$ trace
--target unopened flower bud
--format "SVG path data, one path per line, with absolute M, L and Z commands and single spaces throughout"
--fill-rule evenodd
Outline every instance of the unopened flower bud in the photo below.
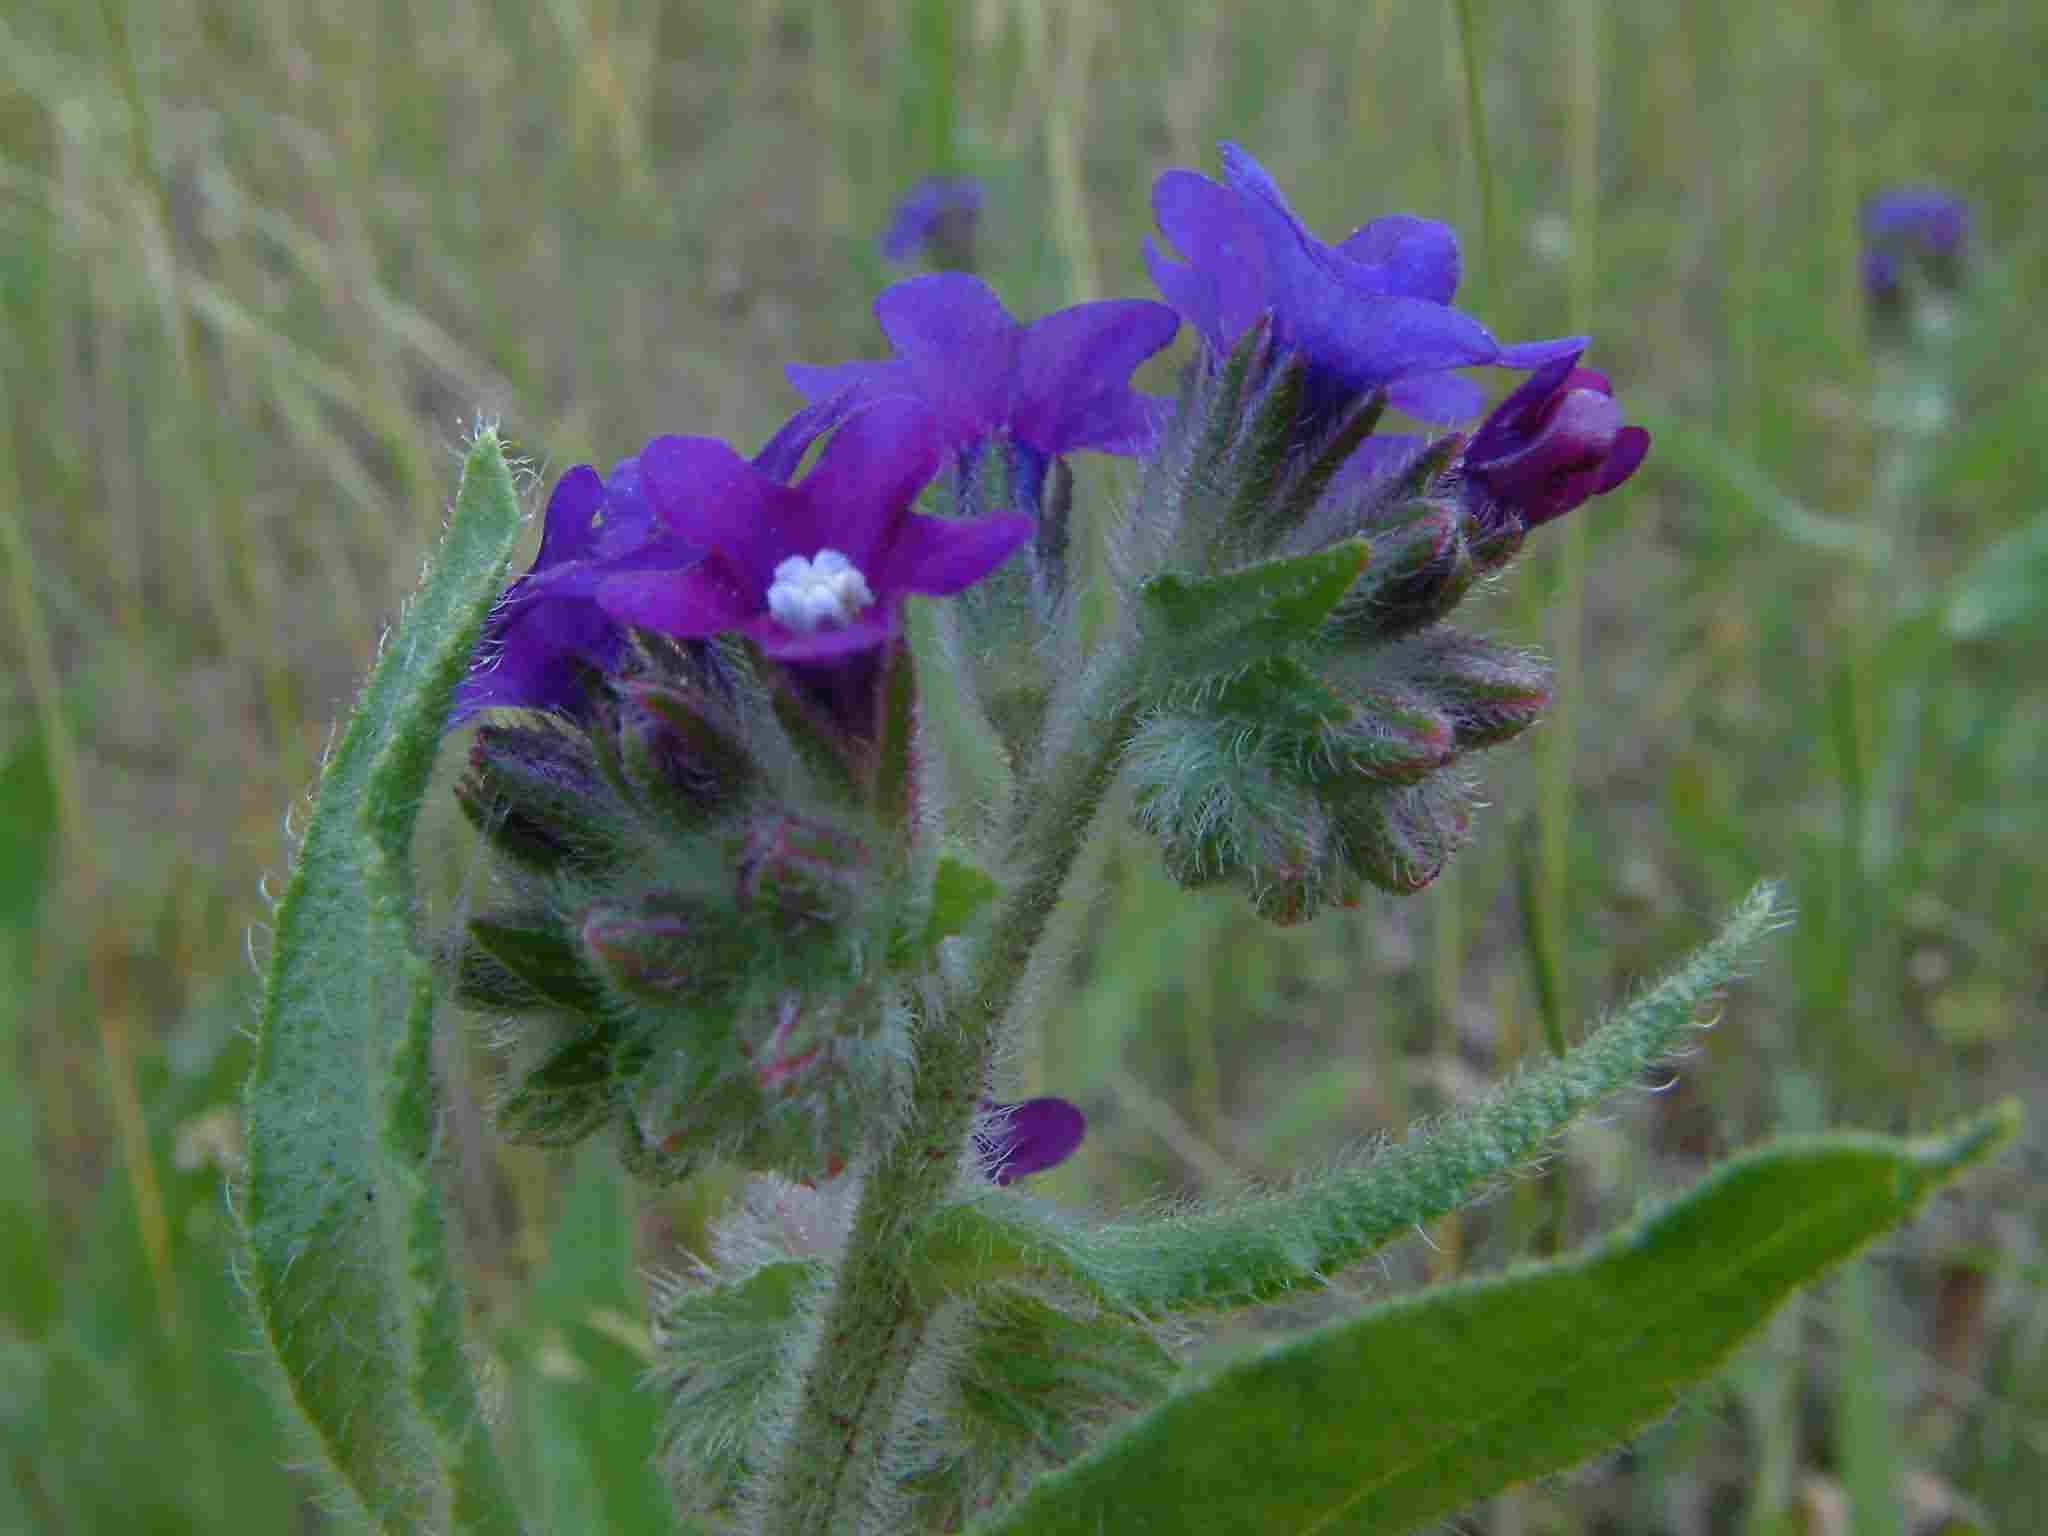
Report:
M 1542 366 L 1496 407 L 1467 444 L 1461 465 L 1466 508 L 1483 528 L 1496 531 L 1516 522 L 1526 528 L 1541 525 L 1622 484 L 1633 474 L 1649 450 L 1649 433 L 1639 426 L 1626 426 L 1605 375 L 1576 367 L 1575 352 Z
M 614 684 L 620 763 L 629 783 L 651 802 L 691 818 L 722 808 L 744 793 L 755 772 L 745 744 L 724 706 L 699 691 L 641 679 Z
M 1395 638 L 1434 623 L 1453 609 L 1468 590 L 1477 572 L 1466 539 L 1467 521 L 1461 509 L 1448 501 L 1429 499 L 1403 503 L 1366 531 L 1372 554 L 1364 574 L 1339 612 L 1339 622 L 1350 632 L 1383 640 Z
M 1462 785 L 1446 782 L 1448 775 L 1438 775 L 1420 785 L 1398 788 L 1362 787 L 1337 799 L 1340 835 L 1344 838 L 1346 858 L 1356 873 L 1382 889 L 1395 894 L 1412 894 L 1432 883 L 1466 838 L 1470 820 Z
M 1543 663 L 1528 652 L 1469 635 L 1442 633 L 1423 638 L 1408 676 L 1445 710 L 1455 730 L 1457 749 L 1470 750 L 1503 743 L 1535 723 L 1550 703 L 1550 675 Z
M 587 745 L 564 730 L 552 727 L 484 725 L 476 733 L 468 769 L 456 787 L 457 799 L 468 818 L 496 848 L 521 862 L 544 870 L 566 863 L 597 860 L 616 845 L 608 814 L 608 794 Z
M 712 959 L 706 918 L 679 905 L 672 908 L 647 907 L 632 909 L 597 905 L 586 912 L 579 927 L 581 943 L 590 967 L 622 992 L 660 999 L 677 997 L 708 982 L 707 965 Z
M 1355 694 L 1356 711 L 1331 743 L 1335 764 L 1346 774 L 1381 783 L 1400 784 L 1415 783 L 1450 759 L 1458 747 L 1453 719 L 1429 697 L 1410 689 L 1375 688 Z
M 857 840 L 830 827 L 786 813 L 766 813 L 755 818 L 747 828 L 739 859 L 738 899 L 742 909 L 765 907 L 785 919 L 795 923 L 826 921 L 848 906 L 867 855 Z

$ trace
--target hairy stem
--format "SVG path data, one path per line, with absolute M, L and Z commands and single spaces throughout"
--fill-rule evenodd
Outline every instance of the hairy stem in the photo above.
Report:
M 1070 707 L 1055 721 L 1042 771 L 1012 807 L 1008 840 L 1010 878 L 970 980 L 944 1009 L 927 1012 L 915 1037 L 906 1110 L 864 1182 L 844 1255 L 800 1391 L 796 1414 L 768 1489 L 759 1529 L 771 1536 L 812 1536 L 859 1529 L 881 1499 L 874 1483 L 923 1323 L 909 1262 L 913 1228 L 943 1204 L 965 1155 L 999 1029 L 1123 753 L 1136 711 L 1131 669 L 1120 646 L 1116 659 L 1101 662 L 1076 684 Z

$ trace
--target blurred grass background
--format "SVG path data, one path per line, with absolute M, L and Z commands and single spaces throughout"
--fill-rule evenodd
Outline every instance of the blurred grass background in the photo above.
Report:
M 1362 0 L 1059 0 L 344 4 L 337 0 L 19 0 L 0 21 L 0 1135 L 0 1530 L 323 1531 L 341 1523 L 284 1425 L 235 1293 L 227 1200 L 264 901 L 286 864 L 286 819 L 441 516 L 471 416 L 493 414 L 547 470 L 616 459 L 661 429 L 725 434 L 749 452 L 794 404 L 778 364 L 872 353 L 877 234 L 895 197 L 930 170 L 985 177 L 984 268 L 1018 313 L 1146 288 L 1138 252 L 1152 175 L 1245 142 L 1325 234 L 1401 208 L 1452 220 L 1468 237 L 1463 306 L 1517 339 L 1579 329 L 1659 446 L 1630 488 L 1547 531 L 1484 617 L 1558 657 L 1561 706 L 1537 739 L 1497 755 L 1480 843 L 1432 893 L 1277 933 L 1228 893 L 1182 898 L 1127 841 L 1101 840 L 1102 883 L 1046 979 L 1030 1085 L 1082 1100 L 1095 1130 L 1049 1191 L 1106 1205 L 1266 1176 L 1457 1102 L 1681 952 L 1758 875 L 1784 876 L 1801 915 L 1671 1088 L 1576 1136 L 1544 1179 L 1444 1226 L 1347 1287 L 1353 1294 L 1579 1239 L 1719 1153 L 1777 1128 L 1922 1126 L 2007 1090 L 2044 1104 L 2048 718 L 2048 373 L 2040 365 L 2048 13 L 2033 5 L 1556 0 L 1475 7 L 1468 78 L 1454 8 Z M 1570 1481 L 1501 1498 L 1462 1525 L 1491 1532 L 2027 1532 L 2048 1528 L 2048 1209 L 2039 1123 L 2027 1149 L 1781 1321 L 1682 1415 Z M 488 1149 L 471 1102 L 451 1116 L 451 1166 L 477 1277 L 477 1325 L 509 1445 L 546 1529 L 661 1530 L 640 1292 L 645 1270 L 679 1267 L 729 1180 L 647 1200 L 595 1157 L 555 1160 Z M 1953 343 L 1954 413 L 1901 471 L 1855 272 L 1859 202 L 1896 181 L 1937 180 L 1975 202 L 1981 261 Z

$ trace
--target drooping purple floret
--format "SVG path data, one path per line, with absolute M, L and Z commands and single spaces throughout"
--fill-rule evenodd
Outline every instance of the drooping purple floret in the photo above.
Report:
M 1168 170 L 1154 184 L 1156 222 L 1185 262 L 1170 261 L 1148 237 L 1145 254 L 1153 279 L 1170 304 L 1201 332 L 1213 356 L 1222 357 L 1260 316 L 1270 311 L 1275 345 L 1306 357 L 1311 410 L 1321 414 L 1384 388 L 1395 407 L 1428 421 L 1453 421 L 1477 415 L 1485 397 L 1477 385 L 1449 371 L 1478 365 L 1536 368 L 1585 345 L 1581 337 L 1503 347 L 1481 324 L 1450 306 L 1461 274 L 1456 235 L 1444 224 L 1407 214 L 1376 218 L 1333 246 L 1307 231 L 1263 166 L 1236 144 L 1222 145 L 1224 184 L 1188 170 Z
M 1881 301 L 1898 297 L 1906 262 L 1915 262 L 1939 282 L 1953 286 L 1968 245 L 1971 213 L 1967 202 L 1935 187 L 1896 188 L 1869 199 L 1863 210 L 1864 247 L 1861 256 L 1861 277 L 1866 290 Z
M 615 467 L 608 482 L 588 465 L 571 468 L 556 485 L 545 513 L 541 546 L 531 568 L 510 586 L 486 621 L 471 670 L 456 690 L 449 723 L 456 726 L 488 707 L 517 707 L 580 718 L 590 703 L 589 677 L 616 664 L 628 644 L 624 630 L 595 600 L 596 586 L 605 575 L 648 561 L 671 565 L 687 564 L 695 552 L 664 540 L 641 485 L 637 460 L 627 459 Z
M 1034 529 L 1028 517 L 940 519 L 914 513 L 911 504 L 942 463 L 944 435 L 928 411 L 914 400 L 888 399 L 851 411 L 804 480 L 791 486 L 712 438 L 668 436 L 652 440 L 637 458 L 649 500 L 671 546 L 704 552 L 685 568 L 619 570 L 598 581 L 597 602 L 611 619 L 685 639 L 735 631 L 755 641 L 767 656 L 791 663 L 827 663 L 871 653 L 897 632 L 904 595 L 954 593 L 990 574 Z
M 1491 412 L 1466 445 L 1463 458 L 1465 496 L 1472 514 L 1484 525 L 1499 528 L 1511 515 L 1529 528 L 1551 520 L 1627 481 L 1643 461 L 1651 440 L 1646 428 L 1625 425 L 1606 376 L 1577 366 L 1576 351 L 1538 369 Z
M 1005 1187 L 1016 1178 L 1043 1171 L 1065 1160 L 1079 1145 L 1085 1135 L 1086 1117 L 1078 1107 L 1058 1097 L 1040 1097 L 1013 1104 L 984 1101 L 982 1109 L 990 1115 L 987 1130 L 976 1132 L 976 1146 L 991 1180 Z
M 984 281 L 963 273 L 933 273 L 894 284 L 877 297 L 873 312 L 897 354 L 891 360 L 822 366 L 791 363 L 784 369 L 794 388 L 815 403 L 843 396 L 861 404 L 901 396 L 919 401 L 935 415 L 946 450 L 965 458 L 989 438 L 1002 437 L 1026 451 L 1039 469 L 1053 456 L 1079 450 L 1131 455 L 1150 450 L 1164 405 L 1129 388 L 1134 368 L 1170 343 L 1180 323 L 1171 308 L 1147 300 L 1112 300 L 1084 303 L 1020 325 Z
M 947 257 L 968 250 L 986 198 L 980 181 L 968 176 L 929 176 L 918 182 L 896 205 L 880 241 L 883 256 L 890 262 L 909 263 L 930 250 Z

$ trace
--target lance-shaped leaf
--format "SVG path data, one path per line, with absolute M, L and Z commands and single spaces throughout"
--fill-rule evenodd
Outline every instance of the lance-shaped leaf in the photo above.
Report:
M 1192 577 L 1168 573 L 1151 578 L 1140 587 L 1154 677 L 1162 686 L 1235 673 L 1254 662 L 1313 644 L 1342 598 L 1364 570 L 1371 551 L 1363 539 L 1349 539 L 1316 551 L 1264 560 L 1216 576 Z
M 956 1290 L 993 1279 L 1034 1274 L 1058 1278 L 1107 1304 L 1151 1316 L 1267 1302 L 1297 1288 L 1320 1288 L 1329 1276 L 1425 1223 L 1454 1210 L 1537 1157 L 1572 1121 L 1640 1078 L 1645 1069 L 1671 1051 L 1704 1003 L 1737 973 L 1746 953 L 1776 921 L 1774 888 L 1765 883 L 1751 893 L 1718 936 L 1664 980 L 1621 1009 L 1563 1057 L 1511 1078 L 1483 1101 L 1371 1155 L 1302 1177 L 1295 1185 L 1097 1228 L 1086 1227 L 1014 1192 L 996 1191 L 939 1213 L 920 1234 L 922 1284 Z
M 242 1206 L 250 1252 L 249 1288 L 292 1395 L 336 1470 L 380 1530 L 516 1531 L 462 1358 L 459 1317 L 441 1248 L 438 1200 L 425 1160 L 432 1116 L 425 963 L 413 945 L 405 857 L 455 685 L 466 669 L 483 617 L 501 589 L 521 512 L 496 435 L 483 431 L 471 449 L 453 517 L 416 596 L 385 644 L 365 691 L 325 768 L 297 865 L 280 906 L 254 1067 L 247 1091 L 248 1171 Z
M 1685 1388 L 1708 1375 L 1794 1291 L 1914 1212 L 1932 1191 L 2012 1137 L 2021 1117 L 2011 1102 L 1940 1136 L 1917 1141 L 1847 1134 L 1784 1141 L 1732 1161 L 1645 1220 L 1574 1256 L 1389 1302 L 1215 1373 L 1030 1492 L 1015 1508 L 973 1528 L 979 1536 L 1066 1536 L 1237 1533 L 1391 1536 L 1439 1519 L 1499 1489 L 1572 1466 L 1667 1412 Z
M 801 1310 L 825 1274 L 822 1264 L 792 1260 L 769 1263 L 733 1283 L 706 1286 L 683 1281 L 657 1301 L 655 1323 L 658 1361 L 649 1384 L 666 1402 L 663 1463 L 671 1486 L 688 1509 L 722 1507 L 746 1481 L 752 1460 L 767 1449 L 785 1375 L 802 1330 Z

